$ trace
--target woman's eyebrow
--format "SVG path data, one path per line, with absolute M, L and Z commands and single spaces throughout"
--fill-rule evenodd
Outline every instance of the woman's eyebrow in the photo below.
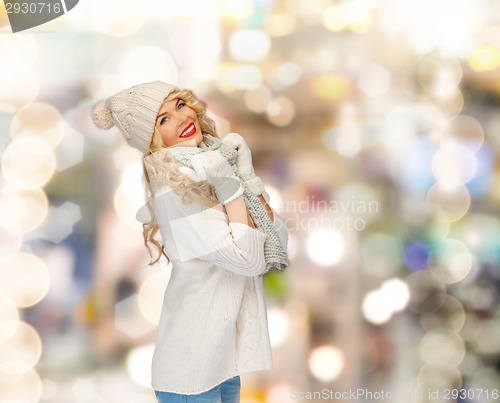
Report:
M 159 120 L 157 119 L 169 113 L 167 110 L 166 112 L 164 112 L 158 115 L 156 120 Z M 182 99 L 178 98 L 177 99 L 175 107 L 179 106 L 178 105 L 181 100 Z
M 158 115 L 156 120 L 157 120 L 161 117 L 167 114 L 169 112 L 164 112 Z

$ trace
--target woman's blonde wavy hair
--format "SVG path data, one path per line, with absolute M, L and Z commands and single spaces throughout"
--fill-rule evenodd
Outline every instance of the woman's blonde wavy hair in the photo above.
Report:
M 166 156 L 164 151 L 159 157 L 158 152 L 165 149 L 160 133 L 155 127 L 150 146 L 143 159 L 143 166 L 146 194 L 146 199 L 149 203 L 154 196 L 154 192 L 162 185 L 167 185 L 180 195 L 183 202 L 188 203 L 197 201 L 212 207 L 217 204 L 211 186 L 204 182 L 195 182 L 179 171 L 180 165 L 172 156 Z M 182 99 L 186 105 L 195 111 L 200 124 L 202 132 L 217 137 L 214 121 L 206 115 L 206 104 L 197 98 L 191 90 L 175 90 L 165 98 L 164 102 L 176 99 Z M 151 223 L 143 224 L 143 235 L 145 245 L 151 257 L 150 265 L 156 264 L 160 259 L 162 255 L 169 259 L 163 247 L 157 239 L 159 227 L 154 217 Z M 157 252 L 155 257 L 151 245 Z

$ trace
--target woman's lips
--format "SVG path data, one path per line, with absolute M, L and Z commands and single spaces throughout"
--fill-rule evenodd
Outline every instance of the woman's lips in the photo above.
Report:
M 196 128 L 194 124 L 195 123 L 190 123 L 185 130 L 181 133 L 180 138 L 186 138 L 190 137 L 194 134 L 196 133 Z

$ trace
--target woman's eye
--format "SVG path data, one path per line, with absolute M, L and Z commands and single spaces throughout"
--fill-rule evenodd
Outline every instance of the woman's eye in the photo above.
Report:
M 180 102 L 178 105 L 178 109 L 182 109 L 186 104 L 184 102 Z
M 166 117 L 163 117 L 160 122 L 160 125 L 164 125 L 162 124 L 166 123 L 167 119 Z

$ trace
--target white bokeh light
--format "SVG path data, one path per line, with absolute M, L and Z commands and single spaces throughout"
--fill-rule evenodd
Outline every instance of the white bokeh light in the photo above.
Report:
M 39 50 L 37 43 L 33 36 L 28 34 L 23 33 L 22 35 L 0 35 L 0 60 L 2 60 L 2 74 L 0 74 L 0 111 L 13 112 L 34 102 L 40 90 L 40 81 L 34 66 Z
M 165 289 L 170 279 L 171 271 L 169 266 L 168 270 L 158 270 L 145 280 L 141 285 L 138 292 L 138 307 L 140 312 L 146 320 L 155 325 L 159 323 Z
M 271 47 L 271 41 L 269 35 L 264 31 L 249 29 L 241 29 L 232 34 L 229 40 L 229 47 L 231 55 L 234 60 L 244 62 L 252 62 L 264 59 L 267 55 Z
M 44 186 L 52 176 L 55 170 L 56 164 L 54 152 L 48 144 L 43 140 L 32 135 L 33 136 L 23 136 L 17 137 L 11 141 L 4 153 L 1 161 L 2 173 L 8 183 L 20 189 L 35 189 Z
M 154 345 L 143 345 L 145 346 L 136 347 L 130 351 L 126 359 L 126 368 L 132 380 L 137 384 L 145 388 L 149 388 L 151 383 L 151 362 L 154 350 Z
M 381 290 L 381 292 L 385 294 L 387 299 L 391 301 L 392 309 L 393 312 L 398 312 L 403 310 L 407 305 L 409 301 L 410 297 L 410 292 L 408 287 L 406 283 L 398 278 L 393 278 L 395 279 L 388 280 L 383 283 Z
M 379 325 L 383 324 L 388 322 L 392 316 L 393 310 L 390 301 L 388 301 L 385 295 L 379 290 L 375 290 L 367 293 L 363 301 L 362 306 L 362 311 L 364 316 L 366 320 L 374 324 Z
M 326 345 L 324 346 L 318 347 L 312 350 L 309 356 L 308 361 L 309 368 L 314 377 L 323 382 L 331 382 L 337 378 L 343 370 L 345 362 L 344 356 L 341 350 L 331 345 Z
M 396 312 L 399 312 L 405 309 L 410 299 L 410 292 L 406 283 L 400 279 L 394 278 L 384 282 L 380 288 L 369 292 L 366 294 L 362 304 L 362 309 L 363 315 L 367 321 L 377 325 L 381 325 L 388 322 Z
M 174 84 L 176 84 L 178 79 L 178 69 L 175 61 L 170 54 L 160 47 L 150 46 L 143 46 L 141 47 L 134 47 L 129 50 L 118 65 L 118 70 L 124 86 L 131 86 L 146 82 L 158 80 Z
M 441 147 L 436 153 L 432 162 L 432 170 L 435 177 L 442 187 L 453 188 L 466 183 L 472 179 L 477 169 L 477 162 L 474 154 L 470 149 L 463 145 L 453 142 L 449 142 Z
M 223 0 L 221 4 L 223 8 L 222 9 L 223 15 L 229 18 L 238 20 L 242 20 L 251 16 L 251 15 L 254 10 L 254 5 L 252 0 L 240 0 L 236 1 L 232 0 Z
M 237 89 L 247 90 L 254 89 L 258 87 L 262 84 L 263 76 L 261 71 L 257 67 L 250 65 L 243 64 L 245 65 L 238 65 L 231 69 L 230 68 L 228 79 L 232 86 Z
M 142 164 L 140 160 L 126 164 L 123 168 L 120 183 L 115 193 L 114 202 L 115 209 L 120 219 L 133 227 L 139 227 L 139 222 L 135 219 L 136 212 L 145 204 L 145 192 L 143 182 Z
M 283 344 L 288 334 L 289 330 L 289 320 L 286 311 L 278 307 L 274 307 L 269 309 L 267 313 L 268 317 L 269 329 L 269 334 L 272 347 L 277 347 Z
M 320 266 L 329 266 L 337 264 L 343 256 L 345 249 L 345 241 L 339 232 L 333 229 L 322 229 L 314 232 L 307 238 L 306 248 L 309 259 Z
M 444 283 L 453 284 L 464 280 L 471 272 L 474 266 L 474 256 L 466 244 L 458 240 L 449 238 L 444 240 L 440 246 L 439 254 L 436 259 L 438 265 L 432 267 L 432 272 L 440 278 Z
M 50 277 L 48 269 L 44 261 L 32 254 L 26 253 L 18 253 L 0 264 L 0 295 L 2 294 L 9 298 L 17 307 L 25 308 L 35 305 L 43 299 L 49 290 L 50 282 Z

